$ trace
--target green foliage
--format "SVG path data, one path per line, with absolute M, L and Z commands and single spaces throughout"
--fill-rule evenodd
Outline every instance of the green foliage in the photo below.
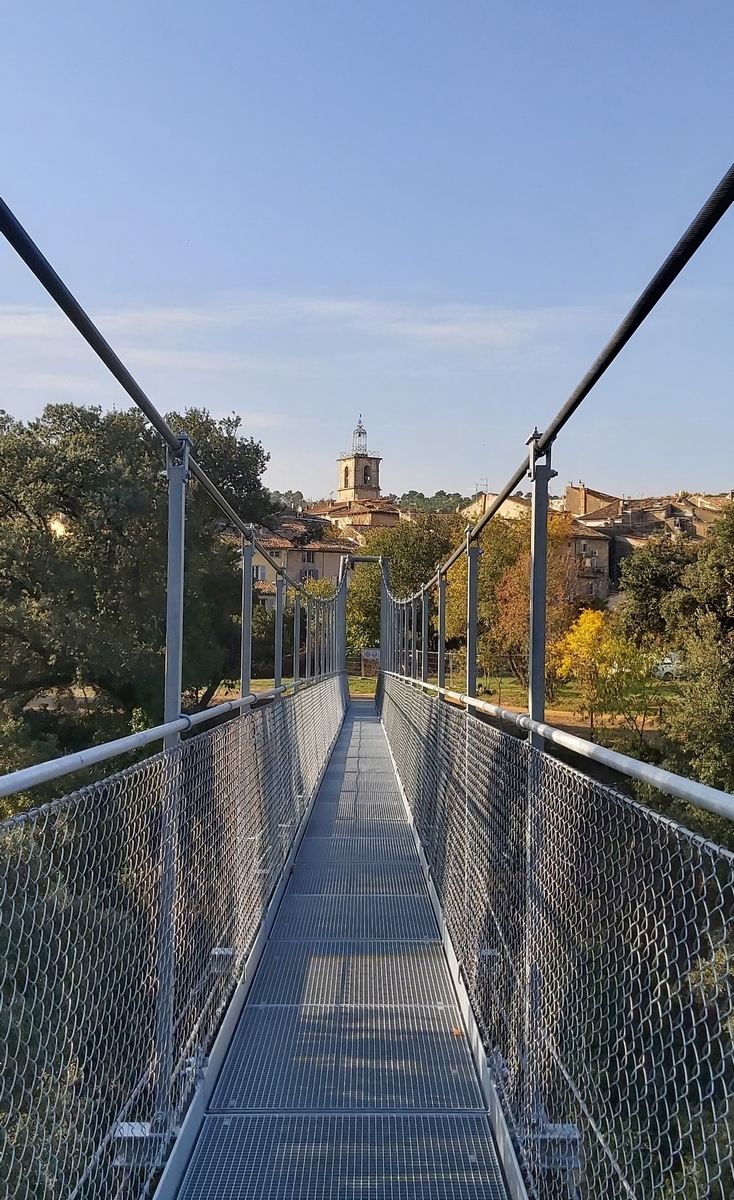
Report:
M 396 527 L 373 530 L 368 537 L 365 554 L 385 556 L 389 564 L 391 590 L 399 597 L 410 595 L 428 581 L 438 565 L 445 560 L 460 537 L 461 523 L 456 517 L 435 513 L 425 513 L 410 521 L 402 521 Z M 357 567 L 350 582 L 347 601 L 347 645 L 349 654 L 364 648 L 379 645 L 380 570 L 378 564 L 362 564 Z
M 402 495 L 397 502 L 399 509 L 419 512 L 454 513 L 458 509 L 468 506 L 471 502 L 471 498 L 462 496 L 458 493 L 447 493 L 443 490 L 439 490 L 432 496 L 427 497 L 421 492 L 412 490 Z
M 558 673 L 561 679 L 573 679 L 579 685 L 581 714 L 588 717 L 593 741 L 596 721 L 610 723 L 626 732 L 632 744 L 625 748 L 638 754 L 642 753 L 645 728 L 652 715 L 660 712 L 666 700 L 665 686 L 656 671 L 659 655 L 653 650 L 638 645 L 625 634 L 619 623 L 608 615 L 597 610 L 585 609 L 558 644 Z
M 667 755 L 669 766 L 695 776 L 704 783 L 730 791 L 734 790 L 734 638 L 724 630 L 714 614 L 709 612 L 698 612 L 684 642 L 686 678 L 675 702 L 666 716 L 664 728 L 668 738 Z
M 460 538 L 463 526 L 459 517 L 436 513 L 424 513 L 409 521 L 402 521 L 395 527 L 371 531 L 364 552 L 371 555 L 382 555 L 389 560 L 391 590 L 397 597 L 404 597 L 418 590 L 431 576 L 439 564 L 446 559 Z
M 26 425 L 0 413 L 0 703 L 4 721 L 21 721 L 14 738 L 29 760 L 72 750 L 129 731 L 134 712 L 144 713 L 148 724 L 161 719 L 164 644 L 167 490 L 164 447 L 137 409 L 103 414 L 99 408 L 66 405 L 49 406 L 40 418 Z M 188 485 L 187 504 L 184 684 L 189 701 L 205 704 L 222 679 L 238 673 L 240 572 L 237 539 L 225 536 L 219 512 L 194 480 Z M 270 512 L 270 499 L 259 483 L 268 458 L 259 443 L 239 437 L 239 418 L 215 421 L 204 410 L 191 410 L 184 416 L 168 414 L 172 427 L 189 432 L 199 462 L 245 519 L 260 521 Z M 12 738 L 0 739 L 1 768 L 13 768 Z M 31 710 L 26 706 L 39 695 L 52 700 Z M 60 698 L 87 695 L 84 705 Z
M 302 492 L 298 490 L 295 491 L 289 490 L 282 492 L 275 490 L 271 490 L 270 495 L 273 504 L 280 508 L 296 510 L 300 507 L 305 508 L 305 500 Z
M 625 565 L 623 577 L 627 603 L 621 615 L 628 627 L 636 621 L 638 639 L 645 634 L 662 645 L 676 646 L 682 656 L 684 675 L 678 694 L 663 717 L 665 765 L 727 791 L 734 790 L 734 590 L 734 506 L 729 506 L 713 525 L 708 540 L 697 549 L 684 542 L 657 538 L 635 553 Z
M 481 551 L 478 576 L 478 653 L 480 669 L 489 674 L 500 674 L 507 668 L 522 685 L 527 685 L 528 665 L 530 556 L 530 518 L 511 520 L 495 518 L 485 528 L 480 536 Z M 568 529 L 566 519 L 552 517 L 549 528 L 547 631 L 548 648 L 546 681 L 548 698 L 554 694 L 556 679 L 553 646 L 572 622 L 577 610 L 573 597 L 575 565 L 568 549 Z M 466 619 L 466 560 L 462 557 L 449 574 L 447 594 L 447 638 L 456 645 L 465 637 Z
M 349 582 L 346 619 L 347 625 L 347 652 L 351 654 L 358 653 L 363 648 L 375 647 L 379 645 L 380 635 L 380 569 L 378 564 L 358 564 L 355 569 Z
M 675 605 L 671 606 L 671 595 L 681 587 L 685 571 L 695 559 L 695 547 L 682 539 L 667 535 L 652 538 L 621 562 L 621 586 L 625 601 L 620 611 L 620 619 L 624 633 L 639 644 L 649 638 L 669 640 L 671 632 L 668 617 L 675 623 Z

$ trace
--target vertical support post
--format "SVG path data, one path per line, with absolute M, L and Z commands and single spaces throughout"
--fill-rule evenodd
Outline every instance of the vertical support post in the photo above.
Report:
M 300 655 L 301 633 L 301 619 L 300 592 L 296 591 L 294 597 L 293 651 L 293 677 L 294 685 L 298 683 L 300 678 Z
M 162 784 L 160 840 L 160 901 L 157 938 L 157 957 L 156 970 L 158 985 L 155 1020 L 156 1069 L 154 1130 L 161 1136 L 161 1153 L 165 1154 L 172 1119 L 171 1088 L 174 1058 L 175 926 L 175 908 L 178 866 L 178 831 L 181 800 L 180 762 L 177 755 L 167 758 Z M 185 516 L 185 491 L 189 475 L 188 462 L 191 443 L 184 433 L 179 454 L 167 448 L 168 512 L 165 672 L 164 677 L 164 722 L 178 720 L 181 711 L 183 636 Z M 173 749 L 180 741 L 178 733 L 165 737 L 165 749 Z
M 327 617 L 326 608 L 323 600 L 320 606 L 320 675 L 322 676 L 326 674 L 327 651 Z
M 446 607 L 446 574 L 440 573 L 438 581 L 438 688 L 445 688 L 445 643 Z
M 403 653 L 402 672 L 406 677 L 409 673 L 409 617 L 407 600 L 402 603 L 403 629 Z
M 242 619 L 241 642 L 241 681 L 240 696 L 244 697 L 250 694 L 251 686 L 252 652 L 252 616 L 253 594 L 253 548 L 252 541 L 243 540 L 242 547 Z
M 338 628 L 337 658 L 336 669 L 341 673 L 346 672 L 346 628 L 347 606 L 347 577 L 345 573 L 338 595 L 338 610 L 337 614 Z
M 329 673 L 332 674 L 335 668 L 336 630 L 336 622 L 335 618 L 337 601 L 336 597 L 330 602 L 329 613 L 329 627 L 330 631 L 329 644 Z
M 311 679 L 312 675 L 312 608 L 310 596 L 306 599 L 306 626 L 305 649 L 305 676 L 307 681 Z
M 478 568 L 480 549 L 478 545 L 470 545 L 467 533 L 467 610 L 466 633 L 466 695 L 476 697 L 477 669 L 477 611 L 478 589 Z
M 387 584 L 384 566 L 381 561 L 380 568 L 380 633 L 379 648 L 380 652 L 379 665 L 379 671 L 384 672 L 391 669 L 390 661 L 389 640 L 390 616 L 388 612 L 388 599 Z
M 418 672 L 418 658 L 417 613 L 417 599 L 414 595 L 411 602 L 410 616 L 411 626 L 411 645 L 410 668 L 410 674 L 412 679 L 417 678 Z
M 185 434 L 181 436 L 182 446 L 179 455 L 167 447 L 168 505 L 165 672 L 164 679 L 164 722 L 177 721 L 181 714 L 183 639 L 185 513 L 186 483 L 189 477 L 188 459 L 191 443 Z M 169 748 L 179 743 L 179 733 L 165 737 L 165 747 Z
M 428 666 L 429 642 L 428 638 L 429 630 L 429 611 L 430 593 L 425 587 L 422 590 L 421 636 L 421 679 L 425 684 L 428 680 Z
M 282 683 L 283 632 L 284 581 L 279 573 L 276 577 L 276 599 L 275 622 L 274 653 L 274 688 L 279 688 Z
M 545 710 L 546 613 L 548 526 L 548 484 L 553 475 L 550 460 L 550 449 L 546 452 L 543 463 L 536 458 L 536 447 L 539 434 L 536 428 L 528 443 L 530 450 L 530 476 L 532 483 L 530 608 L 529 665 L 528 711 L 531 718 L 539 722 L 544 721 Z M 539 749 L 543 749 L 544 739 L 539 735 L 533 732 L 529 736 L 530 744 Z

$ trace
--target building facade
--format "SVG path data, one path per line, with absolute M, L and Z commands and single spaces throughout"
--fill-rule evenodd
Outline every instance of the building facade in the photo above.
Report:
M 279 566 L 283 566 L 291 579 L 301 583 L 324 580 L 337 585 L 341 560 L 343 556 L 359 552 L 359 543 L 352 539 L 336 536 L 329 522 L 289 517 L 283 519 L 275 531 L 262 527 L 256 527 L 255 533 L 258 541 Z M 276 571 L 269 561 L 256 549 L 253 555 L 253 574 L 256 599 L 270 609 L 275 606 L 275 589 Z

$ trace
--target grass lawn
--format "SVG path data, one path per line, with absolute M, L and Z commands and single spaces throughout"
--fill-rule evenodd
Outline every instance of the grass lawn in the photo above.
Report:
M 376 691 L 377 677 L 367 678 L 363 678 L 356 676 L 348 676 L 349 689 L 350 695 L 359 696 L 374 696 Z

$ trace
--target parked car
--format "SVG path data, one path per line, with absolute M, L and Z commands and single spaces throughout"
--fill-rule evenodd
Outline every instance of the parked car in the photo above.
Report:
M 676 652 L 670 652 L 654 668 L 653 673 L 659 678 L 665 680 L 672 680 L 681 676 L 682 670 L 682 664 L 680 654 Z

